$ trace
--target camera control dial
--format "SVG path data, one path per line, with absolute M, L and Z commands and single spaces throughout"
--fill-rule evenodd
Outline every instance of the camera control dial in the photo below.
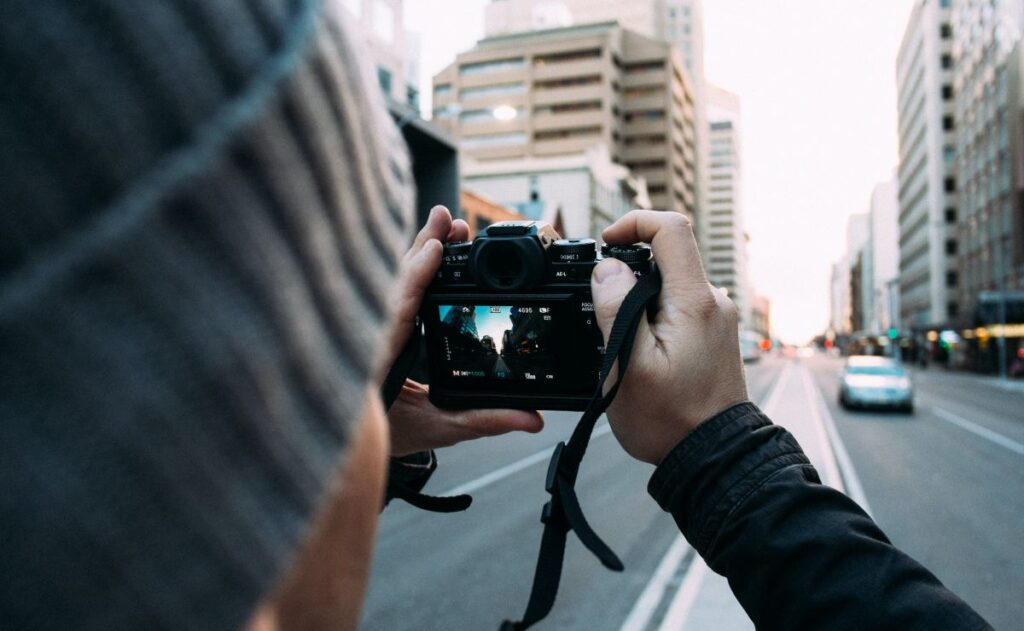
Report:
M 554 261 L 570 263 L 585 262 L 591 262 L 596 260 L 596 242 L 592 239 L 559 239 L 553 243 L 550 249 L 550 255 Z
M 650 261 L 652 254 L 649 246 L 640 244 L 624 246 L 604 244 L 601 249 L 603 257 L 608 258 L 615 258 L 627 264 L 642 263 Z

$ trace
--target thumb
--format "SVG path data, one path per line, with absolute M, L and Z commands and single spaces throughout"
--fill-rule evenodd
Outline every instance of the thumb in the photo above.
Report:
M 591 281 L 593 301 L 598 325 L 607 340 L 620 306 L 627 294 L 637 282 L 636 278 L 631 269 L 621 261 L 609 258 L 604 260 L 595 267 Z

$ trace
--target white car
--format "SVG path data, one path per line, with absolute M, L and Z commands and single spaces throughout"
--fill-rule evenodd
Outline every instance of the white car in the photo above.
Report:
M 839 401 L 844 408 L 861 407 L 895 408 L 908 412 L 913 412 L 914 404 L 913 384 L 908 373 L 900 363 L 890 358 L 870 356 L 852 356 L 846 362 L 841 378 Z

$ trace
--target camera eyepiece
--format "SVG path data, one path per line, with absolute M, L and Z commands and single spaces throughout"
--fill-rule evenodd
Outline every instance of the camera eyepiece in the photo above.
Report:
M 498 291 L 526 289 L 540 285 L 544 280 L 546 262 L 544 252 L 536 238 L 526 237 L 510 237 L 482 241 L 478 241 L 470 257 L 470 267 L 476 281 L 487 288 Z

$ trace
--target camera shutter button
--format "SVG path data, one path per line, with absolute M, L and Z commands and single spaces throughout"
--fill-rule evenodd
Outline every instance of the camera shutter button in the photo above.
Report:
M 615 258 L 627 264 L 642 263 L 650 261 L 652 255 L 650 247 L 642 244 L 625 246 L 611 245 L 606 244 L 601 247 L 602 255 L 606 258 Z

